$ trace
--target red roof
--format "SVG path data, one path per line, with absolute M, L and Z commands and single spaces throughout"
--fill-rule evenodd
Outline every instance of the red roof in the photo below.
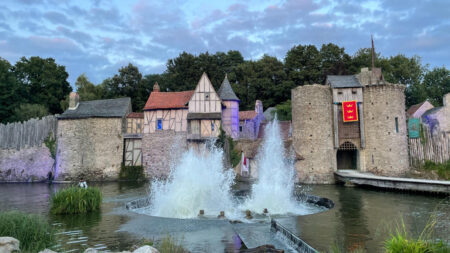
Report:
M 195 91 L 183 91 L 181 92 L 151 92 L 151 93 L 145 105 L 144 110 L 163 109 L 171 109 L 184 108 L 188 108 L 188 103 Z
M 142 113 L 132 112 L 128 114 L 127 117 L 128 118 L 144 118 L 144 113 Z
M 257 115 L 258 114 L 254 111 L 239 111 L 239 120 L 249 120 L 255 118 Z
M 418 104 L 413 105 L 408 109 L 406 113 L 408 117 L 414 114 L 426 101 L 423 102 Z

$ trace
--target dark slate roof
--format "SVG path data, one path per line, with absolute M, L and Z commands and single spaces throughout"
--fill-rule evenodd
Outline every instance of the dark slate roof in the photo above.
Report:
M 238 97 L 237 97 L 232 88 L 228 80 L 227 76 L 225 76 L 225 77 L 218 92 L 219 97 L 223 100 L 235 100 L 239 101 Z
M 358 87 L 362 87 L 362 86 L 358 80 L 355 75 L 328 75 L 327 78 L 327 84 L 330 84 L 332 88 L 345 88 Z
M 62 119 L 75 119 L 96 117 L 110 118 L 125 117 L 131 108 L 131 100 L 128 96 L 124 98 L 110 99 L 101 100 L 85 101 L 79 102 L 78 107 L 74 110 L 67 110 L 57 118 Z

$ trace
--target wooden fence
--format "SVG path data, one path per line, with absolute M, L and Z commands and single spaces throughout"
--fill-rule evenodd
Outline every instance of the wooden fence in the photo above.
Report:
M 0 124 L 0 149 L 15 149 L 19 150 L 26 147 L 41 146 L 44 141 L 49 135 L 53 138 L 56 138 L 57 120 L 56 115 L 50 115 L 39 119 L 31 119 L 25 122 L 17 122 L 5 124 Z
M 424 161 L 428 160 L 432 161 L 436 163 L 442 163 L 448 161 L 450 158 L 450 134 L 443 132 L 436 132 L 432 133 L 425 123 L 422 126 L 421 138 L 409 138 L 409 151 L 410 165 L 414 167 L 420 166 Z

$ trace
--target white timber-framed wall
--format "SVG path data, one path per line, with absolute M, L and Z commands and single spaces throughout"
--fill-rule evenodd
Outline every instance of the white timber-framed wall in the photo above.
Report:
M 173 130 L 177 132 L 183 132 L 187 131 L 187 119 L 188 109 L 161 109 L 159 110 L 148 110 L 144 112 L 144 133 L 154 133 L 160 130 Z M 158 129 L 158 120 L 161 120 L 162 125 L 162 129 Z
M 220 131 L 222 112 L 222 102 L 219 96 L 216 92 L 206 73 L 203 73 L 196 87 L 195 91 L 188 104 L 189 104 L 188 115 L 187 115 L 189 127 L 188 128 L 189 135 L 191 139 L 215 137 L 219 135 Z

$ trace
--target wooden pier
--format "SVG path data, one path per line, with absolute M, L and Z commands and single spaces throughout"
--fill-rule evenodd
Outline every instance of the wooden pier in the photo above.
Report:
M 377 176 L 370 173 L 365 173 L 354 170 L 339 170 L 334 173 L 337 181 L 343 182 L 347 184 L 354 185 L 370 186 L 380 188 L 401 190 L 410 191 L 426 192 L 443 194 L 450 195 L 450 181 L 436 180 L 430 180 L 407 178 L 387 177 L 381 176 Z

